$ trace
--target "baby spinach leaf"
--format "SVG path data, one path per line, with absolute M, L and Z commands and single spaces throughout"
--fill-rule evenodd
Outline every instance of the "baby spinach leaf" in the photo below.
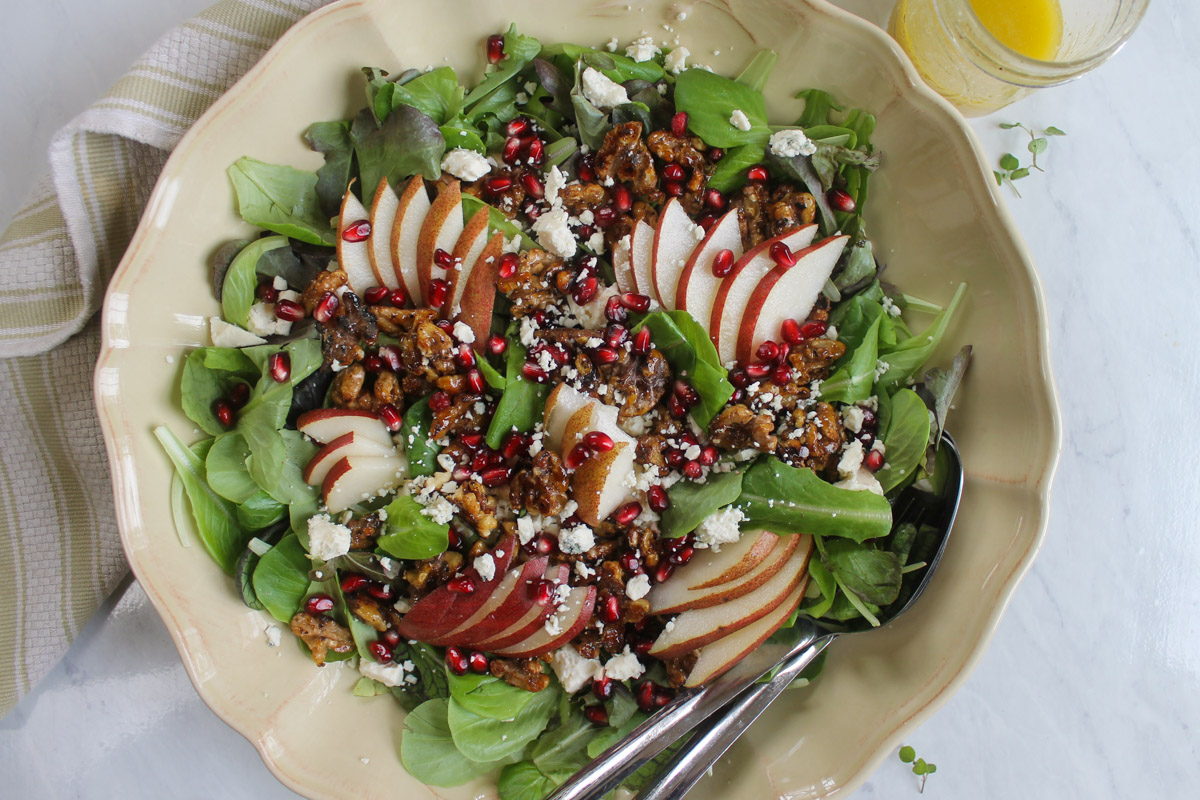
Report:
M 248 325 L 250 308 L 255 301 L 255 294 L 258 284 L 256 267 L 259 260 L 264 254 L 274 249 L 286 247 L 288 243 L 286 236 L 272 236 L 256 240 L 241 250 L 233 260 L 226 274 L 222 287 L 222 315 L 226 321 L 244 328 Z
M 411 106 L 403 105 L 392 111 L 384 121 L 376 127 L 372 115 L 362 113 L 356 118 L 351 130 L 360 171 L 362 192 L 371 194 L 382 178 L 386 177 L 391 185 L 398 186 L 411 175 L 420 174 L 433 181 L 441 176 L 440 162 L 447 145 L 437 122 L 426 114 Z
M 586 752 L 589 758 L 596 758 L 608 748 L 629 734 L 635 728 L 649 717 L 642 712 L 636 711 L 618 726 L 602 729 L 598 736 L 588 743 Z
M 841 586 L 857 595 L 863 601 L 879 606 L 886 606 L 895 600 L 899 593 L 902 575 L 900 562 L 894 553 L 845 540 L 830 539 L 825 541 L 825 548 L 821 555 L 822 562 Z
M 214 295 L 218 301 L 222 301 L 222 288 L 225 277 L 236 255 L 244 248 L 251 243 L 251 239 L 237 239 L 224 242 L 214 253 L 210 261 L 211 270 L 210 275 Z
M 271 615 L 281 622 L 288 623 L 299 610 L 310 586 L 309 571 L 311 567 L 303 546 L 294 534 L 289 534 L 270 550 L 261 556 L 258 565 L 253 574 L 252 583 L 256 596 Z
M 497 678 L 490 675 L 467 674 L 462 676 L 455 675 L 447 669 L 446 673 L 450 694 L 464 709 L 480 716 L 498 720 L 514 720 L 534 697 L 534 693 L 512 686 Z
M 260 488 L 249 475 L 246 466 L 246 459 L 249 455 L 249 450 L 243 437 L 234 431 L 217 437 L 208 453 L 205 465 L 209 486 L 218 494 L 234 503 L 243 503 L 259 492 Z
M 238 557 L 250 537 L 238 523 L 234 504 L 219 495 L 208 485 L 204 465 L 210 443 L 206 443 L 194 451 L 186 446 L 165 426 L 154 428 L 154 433 L 175 467 L 189 501 L 199 537 L 204 548 L 226 573 L 231 573 Z
M 313 260 L 300 258 L 291 247 L 279 247 L 265 252 L 256 262 L 256 272 L 260 278 L 272 278 L 276 276 L 283 278 L 290 286 L 299 289 L 307 286 L 317 275 L 319 268 Z M 296 334 L 299 326 L 293 325 L 292 335 Z
M 723 507 L 734 503 L 741 494 L 742 476 L 736 472 L 710 474 L 706 482 L 679 481 L 668 489 L 670 505 L 663 513 L 660 525 L 660 536 L 664 538 L 678 538 L 696 529 L 703 520 Z
M 439 449 L 429 438 L 433 417 L 429 405 L 428 398 L 422 398 L 407 409 L 404 415 L 401 442 L 406 452 L 411 475 L 416 476 L 433 475 L 436 471 L 436 459 Z
M 530 759 L 543 773 L 556 778 L 560 776 L 569 777 L 585 765 L 589 759 L 586 752 L 587 746 L 599 733 L 599 729 L 587 720 L 581 711 L 573 709 L 557 728 L 547 732 L 534 746 L 530 753 Z
M 219 435 L 228 431 L 215 417 L 212 407 L 216 400 L 226 397 L 236 383 L 245 375 L 253 375 L 253 372 L 232 372 L 207 366 L 206 361 L 210 352 L 221 350 L 217 348 L 199 348 L 189 353 L 184 363 L 181 378 L 181 405 L 185 414 L 204 431 L 212 435 Z M 238 363 L 228 359 L 227 365 Z
M 702 428 L 706 428 L 732 395 L 734 390 L 720 361 L 719 356 L 706 331 L 685 310 L 667 312 L 658 311 L 647 314 L 635 327 L 635 332 L 644 326 L 651 330 L 654 347 L 662 353 L 676 375 L 689 381 L 700 396 L 700 403 L 691 409 L 690 414 Z
M 871 243 L 864 233 L 860 231 L 851 241 L 840 260 L 839 271 L 834 279 L 835 286 L 841 291 L 851 295 L 855 289 L 874 279 L 878 271 Z
M 437 523 L 421 512 L 422 506 L 409 495 L 400 495 L 386 507 L 387 518 L 384 524 L 384 533 L 377 538 L 376 544 L 379 549 L 391 556 L 402 559 L 424 559 L 436 556 L 445 551 L 449 544 L 447 525 Z
M 778 54 L 771 50 L 759 50 L 750 62 L 736 78 L 736 82 L 746 86 L 760 93 L 764 91 L 770 75 L 778 59 Z
M 881 389 L 889 389 L 900 385 L 926 363 L 940 343 L 955 312 L 961 303 L 966 291 L 966 284 L 960 284 L 951 301 L 925 331 L 904 341 L 880 354 L 879 358 L 889 365 L 887 371 L 879 378 L 878 383 Z
M 802 612 L 814 618 L 819 618 L 829 611 L 835 601 L 837 590 L 837 585 L 832 575 L 825 567 L 819 558 L 811 558 L 808 565 L 809 575 L 820 591 L 820 598 L 811 601 L 807 599 L 801 609 Z
M 746 472 L 742 480 L 742 493 L 736 504 L 746 516 L 741 527 L 746 530 L 761 528 L 781 534 L 803 533 L 840 537 L 859 542 L 888 535 L 891 525 L 891 508 L 886 499 L 870 492 L 842 489 L 825 482 L 810 470 L 791 467 L 774 458 L 766 458 L 757 463 Z
M 405 729 L 401 739 L 400 754 L 403 767 L 417 780 L 432 786 L 456 786 L 491 771 L 500 765 L 494 763 L 473 761 L 461 752 L 452 737 L 448 712 L 451 701 L 439 698 L 425 701 L 405 718 Z M 494 736 L 498 741 L 501 734 L 497 731 Z
M 249 157 L 242 157 L 226 170 L 234 187 L 240 214 L 244 220 L 252 225 L 312 244 L 335 245 L 335 233 L 323 211 L 315 188 L 319 179 L 315 174 L 298 170 L 288 166 L 267 164 Z
M 410 106 L 431 118 L 439 125 L 444 124 L 458 115 L 463 103 L 465 89 L 460 85 L 455 71 L 450 67 L 446 66 L 423 73 L 402 84 L 390 83 L 392 89 L 389 99 L 392 112 L 402 106 Z
M 476 351 L 476 359 L 477 365 L 490 388 L 502 392 L 506 385 L 506 379 L 494 368 L 485 354 Z
M 831 95 L 825 91 L 810 88 L 797 93 L 794 98 L 803 100 L 805 104 L 803 112 L 795 124 L 799 127 L 805 128 L 828 123 L 832 116 L 832 111 L 842 109 L 835 104 Z
M 542 800 L 555 790 L 561 782 L 542 772 L 537 765 L 529 761 L 523 761 L 508 765 L 502 769 L 498 778 L 497 788 L 500 800 Z
M 515 24 L 510 24 L 510 28 L 504 35 L 504 57 L 496 70 L 485 75 L 484 79 L 468 93 L 463 102 L 463 108 L 472 112 L 474 107 L 483 102 L 504 85 L 515 78 L 542 50 L 541 44 L 536 38 L 517 33 Z
M 317 172 L 316 192 L 322 213 L 328 218 L 338 215 L 342 198 L 351 180 L 353 161 L 353 143 L 350 137 L 350 122 L 345 120 L 312 123 L 305 133 L 305 140 L 310 148 L 325 155 L 325 163 Z
M 403 640 L 396 650 L 395 659 L 402 662 L 407 660 L 413 663 L 418 681 L 413 684 L 406 683 L 401 687 L 395 687 L 393 693 L 405 708 L 409 710 L 422 702 L 431 699 L 448 699 L 450 695 L 444 665 L 444 659 L 439 651 L 430 645 L 420 642 L 410 643 Z
M 548 688 L 534 694 L 530 701 L 512 721 L 502 721 L 474 714 L 452 698 L 449 702 L 447 721 L 455 745 L 462 754 L 473 761 L 492 762 L 517 755 L 544 730 L 557 706 L 559 691 L 554 688 Z
M 753 166 L 763 163 L 766 153 L 766 143 L 751 143 L 729 149 L 719 162 L 709 180 L 709 186 L 727 194 L 741 187 L 747 182 L 746 173 Z
M 583 93 L 581 81 L 584 68 L 582 60 L 575 64 L 574 83 L 570 95 L 575 120 L 581 142 L 594 150 L 600 149 L 608 132 L 613 126 L 609 114 L 596 107 Z
M 461 117 L 439 127 L 446 144 L 447 151 L 460 148 L 474 151 L 482 155 L 486 153 L 486 146 L 478 131 L 469 125 Z
M 930 438 L 930 413 L 925 404 L 915 391 L 906 388 L 898 390 L 892 395 L 891 415 L 882 438 L 886 449 L 886 462 L 876 475 L 885 493 L 905 483 L 914 476 L 918 465 L 924 457 Z
M 764 144 L 770 138 L 764 97 L 760 91 L 703 69 L 691 68 L 677 76 L 674 96 L 677 109 L 688 113 L 688 129 L 711 146 L 729 148 L 751 143 Z M 744 113 L 750 122 L 751 128 L 743 131 L 732 124 L 731 118 L 736 110 Z
M 517 236 L 526 248 L 535 246 L 536 242 L 525 233 L 514 225 L 500 210 L 469 194 L 462 194 L 462 199 L 464 218 L 470 219 L 479 209 L 486 208 L 489 214 L 489 232 L 502 232 L 508 240 Z
M 856 295 L 844 306 L 847 310 L 839 324 L 839 340 L 847 346 L 846 354 L 838 361 L 835 371 L 820 385 L 821 397 L 830 402 L 856 403 L 868 399 L 872 394 L 879 358 L 879 331 L 881 320 L 885 313 L 881 305 Z
M 287 506 L 277 501 L 265 492 L 260 490 L 238 506 L 237 515 L 240 524 L 246 531 L 258 531 L 268 527 L 282 520 L 287 514 Z
M 510 331 L 508 347 L 506 353 L 506 386 L 494 413 L 486 435 L 487 444 L 494 449 L 499 449 L 508 433 L 513 430 L 525 432 L 532 430 L 536 424 L 542 420 L 546 398 L 549 392 L 549 386 L 525 380 L 520 373 L 526 358 L 527 350 L 516 337 L 514 332 Z
M 570 62 L 583 61 L 585 65 L 596 69 L 615 82 L 622 84 L 632 80 L 638 80 L 655 83 L 664 77 L 663 67 L 653 60 L 638 62 L 627 56 L 616 53 L 610 53 L 569 43 L 547 45 L 541 52 L 542 58 L 558 60 L 556 56 Z

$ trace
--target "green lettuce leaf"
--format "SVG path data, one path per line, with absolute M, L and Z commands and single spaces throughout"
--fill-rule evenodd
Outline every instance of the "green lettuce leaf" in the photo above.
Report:
M 240 214 L 247 223 L 311 244 L 331 246 L 335 244 L 335 234 L 328 217 L 323 214 L 316 189 L 318 178 L 315 174 L 298 170 L 288 166 L 268 164 L 248 157 L 243 157 L 230 166 L 227 172 L 234 187 Z

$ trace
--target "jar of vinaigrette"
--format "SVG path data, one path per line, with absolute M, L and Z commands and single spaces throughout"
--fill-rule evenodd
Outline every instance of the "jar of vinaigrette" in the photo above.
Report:
M 979 116 L 998 110 L 1036 89 L 1068 81 L 1090 71 L 1116 53 L 1136 28 L 1150 0 L 897 0 L 889 22 L 889 32 L 904 49 L 927 84 L 969 116 Z

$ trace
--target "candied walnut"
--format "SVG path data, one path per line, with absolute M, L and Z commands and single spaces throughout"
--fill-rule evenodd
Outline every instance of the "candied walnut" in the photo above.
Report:
M 731 200 L 730 206 L 739 210 L 739 226 L 744 249 L 748 250 L 766 240 L 769 236 L 766 214 L 766 207 L 769 202 L 769 193 L 762 183 L 749 183 L 743 187 L 740 194 Z
M 478 395 L 461 394 L 452 398 L 450 405 L 443 409 L 433 412 L 433 421 L 430 428 L 429 435 L 429 440 L 437 440 L 447 435 L 472 429 L 476 427 L 480 417 L 475 412 L 474 407 L 476 403 L 482 401 L 482 397 Z
M 629 602 L 623 611 L 623 620 L 628 623 L 633 624 L 641 623 L 650 613 L 650 604 L 648 600 L 643 599 Z
M 528 316 L 555 304 L 557 300 L 556 292 L 553 282 L 554 275 L 561 270 L 563 263 L 562 259 L 542 249 L 531 249 L 520 253 L 517 270 L 510 278 L 498 278 L 496 287 L 512 301 L 511 312 L 514 317 Z
M 832 471 L 836 466 L 843 443 L 843 430 L 839 413 L 830 403 L 820 402 L 811 410 L 797 409 L 792 413 L 791 424 L 795 429 L 781 441 L 777 453 L 781 459 L 792 466 L 808 468 L 820 473 Z
M 806 385 L 815 380 L 822 380 L 830 374 L 834 365 L 846 352 L 846 346 L 843 342 L 821 338 L 806 340 L 800 344 L 792 347 L 788 356 L 788 362 L 793 368 L 793 383 Z
M 544 449 L 535 456 L 530 469 L 518 471 L 511 481 L 510 501 L 514 509 L 537 513 L 544 516 L 557 515 L 564 507 L 568 499 L 569 481 L 559 455 L 552 450 Z
M 714 444 L 728 450 L 736 451 L 752 448 L 769 453 L 775 450 L 778 441 L 774 433 L 775 422 L 770 414 L 755 414 L 748 406 L 737 404 L 725 408 L 712 422 L 709 433 Z
M 353 615 L 377 631 L 383 632 L 394 626 L 398 621 L 398 615 L 393 608 L 380 602 L 371 596 L 360 592 L 347 595 L 346 600 L 349 609 Z
M 460 569 L 463 563 L 463 555 L 453 550 L 449 550 L 436 557 L 418 562 L 414 567 L 404 573 L 404 578 L 414 590 L 414 598 L 424 594 L 446 581 Z
M 389 335 L 395 336 L 414 332 L 421 323 L 435 321 L 437 317 L 437 311 L 433 309 L 396 308 L 388 306 L 371 306 L 370 311 L 375 315 L 379 329 Z
M 651 569 L 657 566 L 660 559 L 659 546 L 660 540 L 651 528 L 635 527 L 626 532 L 626 541 L 629 548 L 637 554 L 643 566 Z
M 403 410 L 404 398 L 399 379 L 391 372 L 380 372 L 376 376 L 372 389 L 372 395 L 375 401 L 374 409 L 378 409 L 381 405 L 391 404 L 399 410 Z
M 625 572 L 617 561 L 605 561 L 598 566 L 598 580 L 597 584 L 600 592 L 615 596 L 620 599 L 625 597 Z
M 359 363 L 355 363 L 336 374 L 331 385 L 330 400 L 334 406 L 353 409 L 363 409 L 369 407 L 369 395 L 364 395 L 363 391 L 366 377 L 366 369 Z
M 775 188 L 771 195 L 771 201 L 767 207 L 770 235 L 776 236 L 813 222 L 816 214 L 816 199 L 809 193 L 800 191 L 794 187 L 786 184 Z
M 421 322 L 416 329 L 416 346 L 421 355 L 428 360 L 430 368 L 438 375 L 453 374 L 457 369 L 455 344 L 450 334 L 431 322 Z
M 321 324 L 323 354 L 326 362 L 349 365 L 362 359 L 365 355 L 363 344 L 372 344 L 377 340 L 379 330 L 376 318 L 369 309 L 365 308 L 357 295 L 352 292 L 343 292 L 337 310 L 332 318 Z
M 317 305 L 327 293 L 335 293 L 343 286 L 348 285 L 348 275 L 343 269 L 321 271 L 317 275 L 301 294 L 301 302 L 310 315 Z
M 558 196 L 563 205 L 572 215 L 577 216 L 585 210 L 594 211 L 599 208 L 608 205 L 609 200 L 607 190 L 598 183 L 593 182 L 587 183 L 580 182 L 569 184 L 561 189 Z
M 459 486 L 455 492 L 448 496 L 448 500 L 457 506 L 461 510 L 461 515 L 475 530 L 481 536 L 486 537 L 497 528 L 498 524 L 495 516 L 496 506 L 495 501 L 481 484 L 475 481 L 469 481 Z
M 618 419 L 623 422 L 649 413 L 665 395 L 672 378 L 670 367 L 662 353 L 652 349 L 645 357 L 636 357 L 622 352 L 623 357 L 609 368 L 608 384 L 613 391 L 612 396 L 616 399 L 615 391 L 622 394 Z
M 669 684 L 676 689 L 682 687 L 698 659 L 698 653 L 694 651 L 676 658 L 669 659 L 664 662 Z
M 601 632 L 600 646 L 606 652 L 610 654 L 620 654 L 624 649 L 626 644 L 625 633 L 625 625 L 623 620 L 618 620 L 617 622 L 605 624 Z
M 378 514 L 373 514 L 350 521 L 349 527 L 351 534 L 351 550 L 359 550 L 373 548 L 375 539 L 381 534 L 382 525 Z
M 667 468 L 665 453 L 669 449 L 666 441 L 667 437 L 655 434 L 639 437 L 637 445 L 637 460 L 640 465 L 653 465 L 661 469 Z
M 598 658 L 600 651 L 600 645 L 601 635 L 599 630 L 594 627 L 589 626 L 575 639 L 573 643 L 580 656 L 586 659 Z
M 515 687 L 532 692 L 539 692 L 546 688 L 550 682 L 549 676 L 545 674 L 542 662 L 534 657 L 529 659 L 493 659 L 490 663 L 490 671 L 492 675 Z
M 702 151 L 704 144 L 699 138 L 694 137 L 678 136 L 667 129 L 651 133 L 648 138 L 648 146 L 652 153 L 665 162 L 679 164 L 689 171 L 684 187 L 684 192 L 679 198 L 685 210 L 692 216 L 699 214 L 704 207 L 704 193 L 708 177 L 714 167 L 705 157 Z
M 355 647 L 349 630 L 331 618 L 306 612 L 299 612 L 290 620 L 290 630 L 309 647 L 314 662 L 319 666 L 323 666 L 329 652 L 343 653 L 350 652 Z
M 606 134 L 603 144 L 597 152 L 595 162 L 596 174 L 604 181 L 631 182 L 634 193 L 645 194 L 656 189 L 657 176 L 652 157 L 641 137 L 643 128 L 640 122 L 632 121 L 616 126 Z

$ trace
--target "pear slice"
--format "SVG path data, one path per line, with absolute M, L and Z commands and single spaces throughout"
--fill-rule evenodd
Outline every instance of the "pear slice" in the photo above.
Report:
M 637 286 L 632 267 L 632 234 L 627 234 L 614 245 L 612 253 L 612 263 L 617 287 L 620 292 L 637 292 Z
M 702 230 L 690 218 L 677 198 L 671 198 L 662 209 L 655 232 L 652 265 L 652 279 L 654 290 L 653 295 L 666 310 L 676 310 L 676 295 L 680 277 L 690 257 L 700 242 L 694 232 Z
M 446 280 L 446 270 L 435 263 L 435 255 L 438 250 L 451 254 L 464 229 L 460 184 L 456 179 L 443 187 L 433 202 L 422 226 L 417 247 L 417 266 L 422 302 L 427 308 L 429 304 L 428 288 L 431 281 L 437 279 Z
M 340 211 L 337 231 L 336 250 L 338 264 L 346 273 L 350 289 L 360 296 L 368 289 L 378 284 L 371 262 L 370 250 L 373 231 L 367 237 L 357 241 L 347 241 L 345 235 L 346 229 L 363 223 L 370 224 L 369 212 L 349 187 L 344 195 Z
M 735 263 L 743 254 L 743 249 L 737 209 L 727 213 L 710 228 L 705 238 L 693 252 L 679 278 L 679 284 L 676 296 L 676 304 L 679 309 L 685 310 L 707 330 L 712 316 L 711 311 L 723 278 L 713 275 L 713 262 L 718 253 L 727 249 L 732 252 Z
M 441 312 L 443 318 L 450 319 L 454 317 L 460 304 L 462 291 L 466 288 L 466 281 L 477 259 L 488 242 L 488 214 L 486 210 L 480 210 L 468 220 L 451 253 L 455 265 L 446 273 L 445 278 L 451 286 Z
M 371 266 L 378 285 L 393 289 L 400 287 L 391 250 L 391 238 L 400 199 L 384 177 L 380 181 L 376 189 L 370 211 L 371 234 L 369 252 Z
M 297 420 L 297 429 L 312 439 L 323 444 L 329 443 L 345 434 L 353 432 L 386 446 L 392 446 L 393 442 L 392 435 L 376 413 L 368 411 L 351 409 L 331 408 L 329 409 L 315 409 L 301 414 Z
M 590 403 L 595 402 L 593 398 L 577 390 L 568 383 L 559 383 L 551 392 L 547 399 L 544 409 L 543 420 L 544 437 L 543 446 L 560 452 L 565 427 L 574 414 Z
M 496 286 L 501 258 L 503 254 L 504 238 L 502 233 L 497 232 L 489 240 L 473 263 L 458 274 L 456 281 L 452 282 L 452 292 L 447 301 L 456 303 L 459 307 L 455 318 L 472 328 L 478 348 L 487 340 L 491 329 L 492 316 L 497 290 Z
M 396 457 L 346 456 L 333 465 L 325 476 L 321 486 L 322 498 L 330 514 L 338 514 L 359 503 L 366 501 L 398 486 L 403 482 L 406 464 L 403 459 Z
M 630 267 L 636 287 L 635 291 L 652 298 L 656 296 L 653 278 L 653 271 L 655 228 L 638 219 L 631 234 Z
M 333 465 L 346 456 L 370 456 L 385 457 L 398 455 L 395 446 L 388 444 L 383 444 L 356 431 L 352 430 L 332 440 L 321 448 L 310 460 L 302 472 L 302 478 L 309 485 L 320 486 Z
M 498 655 L 517 658 L 528 658 L 548 653 L 572 641 L 586 626 L 591 620 L 597 593 L 596 586 L 581 586 L 572 588 L 561 605 L 540 629 L 516 644 L 493 650 Z
M 421 297 L 420 285 L 417 265 L 420 234 L 431 206 L 431 202 L 422 177 L 417 175 L 412 177 L 398 200 L 394 223 L 391 229 L 390 244 L 391 254 L 397 285 L 404 287 L 411 302 L 415 305 Z
M 487 652 L 492 652 L 517 644 L 532 635 L 541 628 L 545 621 L 555 610 L 552 602 L 544 605 L 532 604 L 520 618 L 514 621 L 499 634 L 490 638 L 473 642 L 474 648 Z M 548 567 L 542 579 L 555 584 L 562 584 L 568 581 L 571 569 L 566 565 Z
M 703 590 L 734 581 L 746 575 L 765 560 L 778 543 L 779 536 L 768 531 L 744 532 L 737 542 L 723 545 L 719 552 L 709 549 L 698 551 L 691 561 L 672 575 L 674 580 L 681 580 L 692 590 Z
M 696 582 L 696 576 L 685 573 L 682 568 L 668 581 L 653 587 L 647 598 L 651 605 L 652 613 L 663 614 L 714 607 L 739 598 L 756 590 L 768 582 L 783 568 L 799 544 L 799 538 L 794 535 L 779 537 L 778 542 L 768 555 L 756 566 L 738 578 L 701 589 L 690 589 L 689 584 Z M 683 581 L 677 580 L 683 572 Z

